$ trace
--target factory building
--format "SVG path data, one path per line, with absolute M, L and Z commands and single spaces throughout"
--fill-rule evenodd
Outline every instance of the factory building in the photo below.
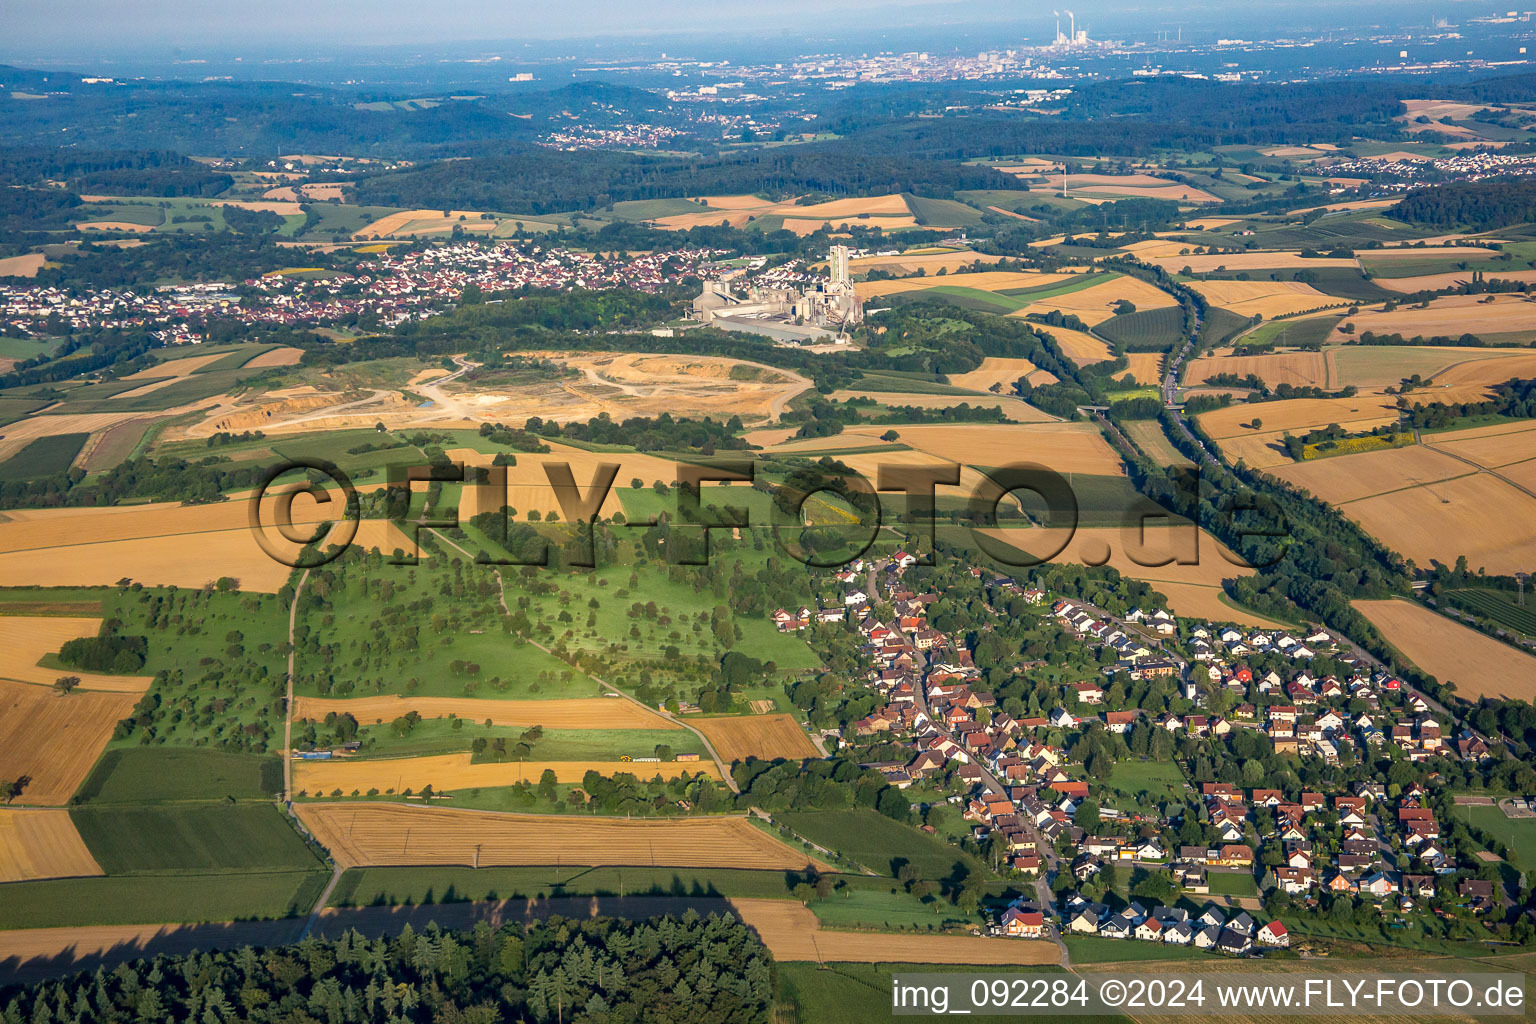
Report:
M 692 303 L 692 319 L 726 330 L 737 330 L 766 335 L 786 344 L 846 340 L 846 329 L 863 321 L 863 307 L 852 282 L 850 250 L 845 245 L 831 247 L 829 277 L 806 289 L 786 287 L 751 286 L 742 294 L 737 294 L 728 275 L 704 281 L 702 292 Z

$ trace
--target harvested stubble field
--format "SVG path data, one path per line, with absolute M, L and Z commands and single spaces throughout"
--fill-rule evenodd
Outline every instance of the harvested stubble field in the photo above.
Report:
M 1122 474 L 1120 458 L 1091 424 L 1052 422 L 1020 424 L 917 424 L 898 427 L 899 442 L 923 453 L 967 466 L 1000 467 L 1016 462 L 1039 462 L 1063 474 L 1071 472 L 1115 476 Z M 881 424 L 850 427 L 837 437 L 842 448 L 856 444 L 881 447 L 880 435 L 890 428 Z M 810 442 L 788 443 L 775 450 L 784 451 L 828 449 L 828 438 Z M 889 461 L 910 453 L 892 452 Z M 885 456 L 877 454 L 870 456 L 877 465 Z
M 162 361 L 121 379 L 126 380 L 143 380 L 148 381 L 166 377 L 181 377 L 186 376 L 210 364 L 226 357 L 229 353 L 223 351 L 210 354 L 184 357 Z
M 815 913 L 798 901 L 778 899 L 733 898 L 728 901 L 746 923 L 755 931 L 777 960 L 792 961 L 885 963 L 894 962 L 962 964 L 1059 964 L 1059 948 L 1052 942 L 955 935 L 930 935 L 823 930 Z
M 696 719 L 692 724 L 706 736 L 723 761 L 728 763 L 753 757 L 764 760 L 813 758 L 821 755 L 792 716 L 787 713 L 724 718 Z
M 1486 383 L 1508 379 L 1495 363 L 1528 355 L 1518 350 L 1435 346 L 1376 346 L 1347 345 L 1325 349 L 1332 386 L 1354 385 L 1359 388 L 1377 388 L 1397 385 L 1416 374 L 1428 381 L 1447 369 L 1466 370 L 1459 383 Z
M 1399 334 L 1406 338 L 1443 336 L 1456 337 L 1468 333 L 1481 336 L 1523 334 L 1536 334 L 1536 304 L 1519 295 L 1453 295 L 1433 299 L 1427 309 L 1404 305 L 1393 311 L 1364 311 L 1341 322 L 1355 325 L 1356 333 Z M 1345 341 L 1349 336 L 1336 329 L 1331 341 Z M 1484 302 L 1491 297 L 1494 302 Z
M 839 218 L 816 218 L 784 217 L 782 224 L 783 228 L 801 236 L 811 235 L 825 227 L 851 223 L 866 226 L 877 226 L 886 231 L 907 228 L 915 228 L 919 226 L 915 216 L 888 216 L 869 217 L 868 219 L 859 217 Z
M 116 413 L 50 414 L 45 413 L 35 414 L 6 426 L 0 442 L 0 462 L 8 459 L 33 441 L 45 437 L 82 433 L 87 434 L 106 429 L 125 421 L 142 417 L 142 412 L 122 412 Z
M 0 883 L 42 879 L 99 875 L 104 874 L 81 838 L 67 810 L 0 808 Z
M 152 585 L 173 585 L 197 589 L 227 575 L 239 581 L 241 589 L 274 594 L 285 583 L 291 570 L 264 553 L 248 529 L 199 534 L 196 538 L 169 536 L 76 545 L 60 549 L 32 549 L 0 553 L 0 578 L 21 579 L 42 586 L 88 586 L 111 585 L 124 578 Z
M 353 235 L 354 238 L 365 239 L 422 234 L 447 233 L 452 231 L 454 227 L 461 226 L 468 232 L 490 232 L 495 226 L 495 222 L 482 220 L 480 212 L 474 211 L 451 210 L 446 218 L 441 209 L 418 209 L 401 211 L 387 215 L 367 225 Z
M 1134 521 L 1126 527 L 1079 527 L 1073 531 L 1055 528 L 991 528 L 977 531 L 1032 555 L 1044 555 L 1067 541 L 1066 547 L 1051 562 L 1112 566 L 1127 577 L 1148 581 L 1219 589 L 1223 580 L 1252 574 L 1254 570 L 1234 563 L 1235 557 L 1208 532 L 1190 527 L 1147 527 L 1144 533 Z M 1172 558 L 1190 560 L 1195 564 L 1152 564 Z
M 1255 405 L 1237 404 L 1199 415 L 1196 419 L 1209 436 L 1217 441 L 1226 457 L 1235 460 L 1242 457 L 1251 468 L 1266 469 L 1291 463 L 1280 441 L 1284 433 L 1300 434 L 1336 423 L 1354 433 L 1399 420 L 1395 401 L 1384 396 L 1362 393 L 1352 398 L 1279 400 Z M 1257 430 L 1245 425 L 1259 419 L 1261 426 Z
M 1028 378 L 1031 384 L 1042 385 L 1056 382 L 1055 375 L 1036 367 L 1030 360 L 1022 358 L 987 357 L 977 369 L 963 374 L 951 374 L 948 379 L 951 385 L 976 391 L 987 392 L 995 384 L 1001 386 L 1002 394 L 1012 394 L 1014 384 L 1021 378 Z
M 1378 601 L 1356 601 L 1353 606 L 1367 617 L 1405 658 L 1443 682 L 1456 682 L 1458 695 L 1473 700 L 1486 696 L 1523 700 L 1536 699 L 1536 659 L 1410 600 L 1391 599 Z
M 1122 425 L 1123 432 L 1150 458 L 1161 466 L 1189 466 L 1193 464 L 1191 460 L 1175 448 L 1157 421 L 1131 421 Z
M 812 232 L 823 224 L 860 223 L 881 227 L 910 226 L 916 222 L 905 200 L 897 193 L 884 196 L 842 199 L 807 205 L 769 200 L 750 195 L 706 196 L 691 200 L 699 207 L 698 211 L 661 217 L 649 222 L 657 227 L 670 230 L 685 230 L 701 226 L 714 226 L 724 222 L 740 229 L 756 218 L 776 216 L 805 222 Z
M 914 274 L 922 270 L 931 276 L 941 269 L 953 274 L 957 269 L 978 263 L 996 263 L 1002 256 L 968 251 L 953 252 L 916 252 L 890 256 L 855 257 L 850 262 L 852 273 L 857 274 L 877 269 L 896 274 Z
M 1285 352 L 1257 355 L 1234 354 L 1234 350 L 1229 347 L 1215 350 L 1211 355 L 1203 356 L 1191 362 L 1185 379 L 1191 382 L 1201 382 L 1221 374 L 1232 374 L 1242 378 L 1255 374 L 1271 387 L 1286 383 L 1296 386 L 1326 387 L 1328 382 L 1328 369 L 1323 352 Z
M 628 700 L 615 698 L 591 698 L 536 700 L 509 700 L 385 695 L 373 697 L 351 698 L 295 697 L 294 717 L 322 721 L 328 713 L 350 714 L 362 725 L 391 721 L 413 710 L 424 718 L 444 718 L 453 716 L 477 723 L 489 721 L 495 726 L 518 727 L 540 726 L 552 729 L 682 729 L 678 725 Z
M 1037 324 L 1035 329 L 1054 338 L 1063 355 L 1080 367 L 1112 359 L 1112 352 L 1109 344 L 1102 339 L 1088 333 L 1067 328 Z
M 1324 307 L 1341 305 L 1343 300 L 1318 291 L 1307 284 L 1294 281 L 1204 281 L 1191 283 L 1191 287 L 1200 293 L 1212 304 L 1246 317 L 1258 314 L 1267 319 Z
M 1153 352 L 1135 352 L 1127 354 L 1129 364 L 1128 373 L 1138 384 L 1158 386 L 1162 378 L 1163 353 Z
M 1303 258 L 1296 250 L 1215 254 L 1162 254 L 1142 258 L 1171 273 L 1177 274 L 1186 268 L 1195 273 L 1208 273 L 1222 270 L 1237 271 L 1283 269 L 1358 268 L 1358 260 L 1351 258 Z
M 1426 444 L 1462 459 L 1467 459 L 1484 467 L 1497 467 L 1506 466 L 1536 458 L 1536 423 L 1525 421 L 1486 426 L 1426 435 L 1424 439 Z
M 865 390 L 835 391 L 830 397 L 837 401 L 846 401 L 852 398 L 868 399 L 891 408 L 912 407 L 927 409 L 944 409 L 966 404 L 976 407 L 1000 408 L 1008 419 L 1020 422 L 1039 422 L 1048 420 L 1047 414 L 1016 396 L 992 393 L 987 395 L 973 394 L 940 395 L 903 392 L 888 392 Z
M 1091 327 L 1096 326 L 1115 315 L 1114 308 L 1119 301 L 1128 300 L 1136 306 L 1138 311 L 1177 305 L 1177 301 L 1170 295 L 1137 277 L 1119 276 L 1113 279 L 1078 290 L 1033 302 L 1015 315 L 1044 314 L 1054 311 L 1075 315 Z M 1055 333 L 1056 328 L 1044 328 L 1051 333 Z
M 1327 504 L 1337 505 L 1471 474 L 1476 471 L 1474 467 L 1422 446 L 1411 446 L 1293 463 L 1270 469 L 1269 474 L 1307 490 Z
M 677 479 L 678 463 L 637 452 L 602 453 L 551 443 L 551 453 L 517 453 L 517 465 L 507 467 L 507 495 L 488 486 L 467 488 L 460 517 L 467 518 L 484 511 L 494 511 L 506 504 L 524 514 L 531 510 L 563 512 L 544 468 L 546 464 L 567 464 L 582 494 L 587 493 L 601 463 L 617 464 L 620 468 L 615 480 L 615 488 L 609 492 L 600 511 L 607 517 L 623 509 L 616 488 L 627 485 L 632 478 L 640 478 L 647 487 L 659 479 L 671 486 Z M 466 448 L 448 450 L 449 458 L 469 466 L 491 467 L 494 455 Z
M 55 616 L 38 616 L 0 615 L 0 678 L 26 683 L 50 685 L 62 676 L 70 675 L 79 677 L 81 687 L 88 690 L 141 694 L 148 689 L 153 680 L 147 676 L 97 674 L 66 668 L 48 668 L 37 664 L 45 655 L 55 653 L 69 640 L 97 636 L 102 619 Z
M 298 363 L 303 354 L 302 350 L 290 347 L 280 347 L 259 354 L 255 358 L 244 364 L 244 368 L 262 368 L 292 366 Z
M 1378 286 L 1388 290 L 1408 294 L 1424 291 L 1436 291 L 1459 286 L 1471 282 L 1472 270 L 1429 274 L 1408 277 L 1377 277 L 1373 279 Z M 1536 270 L 1509 270 L 1487 269 L 1483 271 L 1489 279 L 1509 280 L 1527 283 L 1536 282 Z
M 715 867 L 799 870 L 811 864 L 826 870 L 826 866 L 758 829 L 741 817 L 687 818 L 656 820 L 514 814 L 378 803 L 339 804 L 311 803 L 294 805 L 299 819 L 342 866 L 451 865 L 503 866 L 534 865 Z
M 25 776 L 31 780 L 20 797 L 22 803 L 47 806 L 64 804 L 87 776 L 118 722 L 130 714 L 138 698 L 133 693 L 77 692 L 63 697 L 49 688 L 0 680 L 0 778 L 14 780 Z
M 328 795 L 338 788 L 345 794 L 372 789 L 402 793 L 407 789 L 418 792 L 429 785 L 438 792 L 476 788 L 506 787 L 522 782 L 537 783 L 545 769 L 555 772 L 557 782 L 580 784 L 588 770 L 610 777 L 623 772 L 648 780 L 658 775 L 667 778 L 701 773 L 718 777 L 716 766 L 710 761 L 637 762 L 611 761 L 541 761 L 472 763 L 472 755 L 468 753 L 403 758 L 299 761 L 293 764 L 294 789 L 316 796 Z
M 857 292 L 866 300 L 889 295 L 941 287 L 969 288 L 991 292 L 1003 292 L 1050 286 L 1070 279 L 1071 275 L 1033 271 L 986 271 L 901 279 L 868 281 L 857 284 Z
M 1421 566 L 1436 560 L 1449 565 L 1464 553 L 1472 569 L 1504 574 L 1529 570 L 1536 562 L 1536 499 L 1491 472 L 1479 472 L 1438 483 L 1430 483 L 1350 502 L 1340 510 L 1389 547 Z

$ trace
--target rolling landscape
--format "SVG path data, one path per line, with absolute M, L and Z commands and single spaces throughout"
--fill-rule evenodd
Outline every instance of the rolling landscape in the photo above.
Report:
M 996 13 L 870 6 L 900 24 L 811 37 L 795 5 L 771 13 L 798 27 L 750 44 L 712 18 L 678 29 L 679 9 L 616 12 L 612 37 L 548 11 L 526 41 L 451 4 L 432 27 L 395 2 L 379 5 L 368 42 L 298 40 L 287 21 L 332 25 L 336 11 L 209 12 L 206 38 L 157 39 L 169 2 L 111 39 L 73 10 L 78 39 L 26 0 L 0 62 L 0 733 L 0 1021 L 693 1021 L 838 1024 L 886 1019 L 897 974 L 1048 979 L 1508 975 L 1536 972 L 1536 169 L 1536 29 L 1522 12 L 1302 5 L 1269 27 L 1231 10 Z

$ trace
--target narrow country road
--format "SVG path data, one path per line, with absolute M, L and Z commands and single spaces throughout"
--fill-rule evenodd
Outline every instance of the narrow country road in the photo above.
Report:
M 311 570 L 305 569 L 297 584 L 291 601 L 288 634 L 287 678 L 286 687 L 283 756 L 284 787 L 283 798 L 285 806 L 291 808 L 292 793 L 291 784 L 291 772 L 292 756 L 291 735 L 293 715 L 295 663 L 296 654 L 295 642 L 296 615 L 300 596 Z

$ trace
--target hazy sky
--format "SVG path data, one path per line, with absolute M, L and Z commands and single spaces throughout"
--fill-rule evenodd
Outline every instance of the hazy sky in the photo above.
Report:
M 17 60 L 131 52 L 184 53 L 210 48 L 290 49 L 313 52 L 359 45 L 426 45 L 453 41 L 538 39 L 713 32 L 841 38 L 927 24 L 1038 25 L 1043 33 L 1051 24 L 1051 6 L 1043 0 L 712 0 L 563 0 L 534 3 L 527 0 L 200 0 L 2 0 L 0 59 Z M 1220 0 L 1063 0 L 1073 5 L 1080 19 L 1120 31 L 1171 24 L 1221 26 L 1270 22 L 1277 33 L 1299 19 L 1339 24 L 1377 17 L 1397 22 L 1423 6 L 1421 2 L 1253 0 L 1237 6 Z M 1455 5 L 1460 16 L 1497 7 L 1495 0 L 1473 0 Z

